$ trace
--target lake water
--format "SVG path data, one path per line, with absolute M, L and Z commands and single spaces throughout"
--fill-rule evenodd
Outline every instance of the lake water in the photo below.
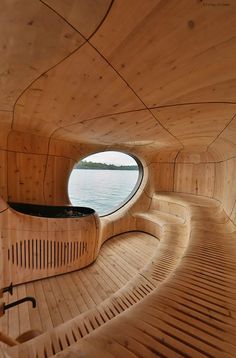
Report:
M 68 191 L 71 203 L 75 206 L 85 206 L 93 208 L 100 215 L 106 214 L 112 211 L 122 203 L 126 199 L 133 189 L 138 179 L 139 171 L 121 170 L 104 170 L 74 169 L 70 177 Z

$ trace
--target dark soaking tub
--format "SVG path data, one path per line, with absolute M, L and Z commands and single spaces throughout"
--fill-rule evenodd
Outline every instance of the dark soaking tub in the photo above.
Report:
M 100 240 L 100 220 L 96 212 L 92 209 L 87 207 L 39 205 L 33 204 L 9 202 L 7 209 L 1 212 L 2 218 L 2 241 L 4 264 L 7 269 L 7 274 L 4 275 L 4 287 L 9 286 L 11 282 L 15 285 L 40 279 L 51 276 L 59 275 L 83 268 L 94 262 L 98 255 L 101 245 Z
M 23 203 L 8 202 L 9 206 L 13 209 L 24 214 L 34 216 L 52 218 L 78 218 L 87 216 L 95 214 L 95 210 L 91 208 L 86 207 L 68 206 L 60 206 L 42 205 Z

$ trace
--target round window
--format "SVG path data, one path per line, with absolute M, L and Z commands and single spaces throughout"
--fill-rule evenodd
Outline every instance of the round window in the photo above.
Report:
M 68 192 L 71 203 L 76 206 L 85 206 L 93 208 L 101 216 L 107 215 L 117 210 L 130 200 L 137 190 L 142 180 L 142 168 L 141 164 L 138 160 L 131 156 L 121 152 L 108 151 L 94 154 L 87 157 L 75 165 L 69 180 Z

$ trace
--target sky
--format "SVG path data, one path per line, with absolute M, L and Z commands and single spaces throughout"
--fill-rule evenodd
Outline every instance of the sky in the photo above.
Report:
M 136 161 L 133 158 L 126 154 L 120 152 L 108 151 L 106 152 L 102 152 L 91 155 L 83 159 L 83 160 L 102 163 L 108 164 L 123 165 L 137 165 Z

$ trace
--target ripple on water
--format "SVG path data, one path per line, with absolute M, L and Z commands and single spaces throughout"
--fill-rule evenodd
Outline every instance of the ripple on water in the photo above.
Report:
M 139 171 L 110 170 L 94 170 L 84 169 L 82 170 L 76 169 L 73 170 L 69 180 L 68 193 L 72 204 L 76 206 L 87 206 L 92 208 L 97 211 L 99 215 L 103 215 L 112 211 L 121 204 L 127 198 L 134 188 L 137 182 L 139 174 Z

